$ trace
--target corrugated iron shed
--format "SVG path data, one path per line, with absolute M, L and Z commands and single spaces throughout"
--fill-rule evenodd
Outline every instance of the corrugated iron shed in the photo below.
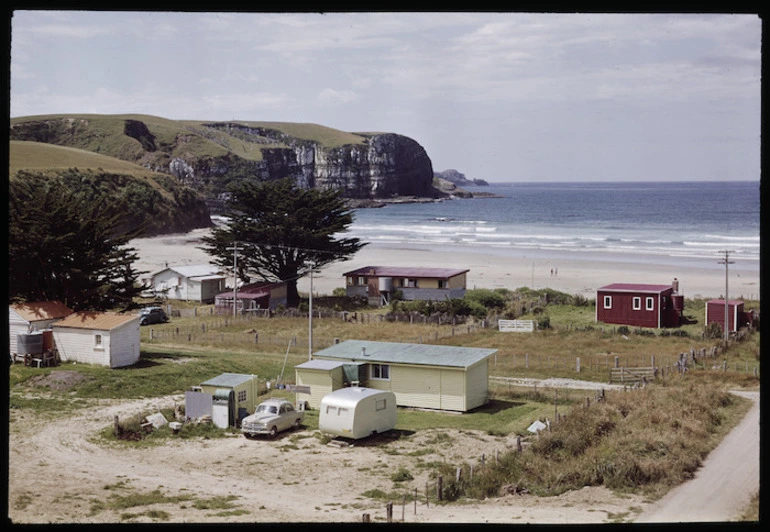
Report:
M 249 381 L 253 379 L 256 375 L 251 375 L 231 373 L 224 373 L 218 376 L 201 383 L 201 386 L 211 386 L 227 388 L 232 388 Z
M 446 279 L 468 272 L 470 269 L 434 268 L 406 267 L 374 266 L 367 266 L 344 273 L 345 276 L 354 275 L 381 277 L 429 278 Z
M 44 301 L 42 302 L 29 302 L 13 304 L 9 306 L 21 318 L 29 322 L 62 318 L 73 313 L 71 309 L 64 304 L 58 301 Z
M 417 344 L 352 340 L 348 340 L 317 352 L 313 357 L 324 358 L 330 358 L 349 361 L 360 362 L 389 363 L 439 366 L 467 368 L 487 358 L 498 351 L 494 349 L 484 348 L 473 348 L 457 346 L 442 346 L 426 344 Z
M 602 291 L 640 292 L 659 293 L 672 288 L 671 284 L 664 285 L 654 284 L 626 283 L 615 283 L 601 287 L 597 290 Z
M 84 311 L 71 314 L 63 319 L 53 324 L 53 328 L 78 328 L 104 330 L 111 330 L 130 322 L 134 320 L 139 321 L 139 314 L 129 314 L 114 312 L 107 312 Z

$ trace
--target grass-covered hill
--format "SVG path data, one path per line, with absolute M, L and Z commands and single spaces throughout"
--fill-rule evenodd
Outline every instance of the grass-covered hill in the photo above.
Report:
M 61 114 L 11 118 L 9 136 L 11 140 L 43 143 L 83 150 L 137 164 L 153 171 L 172 175 L 182 184 L 192 187 L 208 201 L 210 206 L 214 205 L 231 182 L 245 179 L 268 180 L 290 177 L 303 181 L 304 186 L 342 189 L 345 197 L 366 199 L 378 195 L 384 197 L 409 195 L 434 197 L 432 164 L 423 148 L 412 139 L 393 133 L 350 133 L 316 124 L 279 122 L 172 120 L 154 116 L 134 114 L 115 115 Z
M 205 202 L 194 190 L 181 184 L 173 176 L 152 171 L 136 164 L 113 157 L 77 148 L 25 141 L 13 141 L 9 143 L 9 183 L 38 175 L 62 181 L 75 193 L 87 189 L 126 214 L 125 226 L 127 230 L 145 226 L 145 237 L 170 232 L 182 232 L 212 225 Z

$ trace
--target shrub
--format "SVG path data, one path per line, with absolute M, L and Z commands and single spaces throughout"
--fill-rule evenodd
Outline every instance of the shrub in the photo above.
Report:
M 626 335 L 630 334 L 630 331 L 628 327 L 626 326 L 619 326 L 617 330 L 618 334 Z
M 394 482 L 400 482 L 412 480 L 414 479 L 413 475 L 405 468 L 401 467 L 399 470 L 391 475 L 391 480 Z
M 505 307 L 506 303 L 506 297 L 503 295 L 495 291 L 487 289 L 473 289 L 465 292 L 465 300 L 472 303 L 476 303 L 487 309 L 501 309 Z
M 705 329 L 705 334 L 707 338 L 712 339 L 719 339 L 723 337 L 724 332 L 722 327 L 719 323 L 715 322 L 711 322 Z
M 538 319 L 537 324 L 538 329 L 544 330 L 551 329 L 550 318 L 550 316 L 546 315 L 544 315 Z

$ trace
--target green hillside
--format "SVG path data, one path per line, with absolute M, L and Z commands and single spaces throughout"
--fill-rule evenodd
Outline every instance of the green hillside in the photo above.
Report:
M 10 141 L 9 154 L 9 171 L 11 179 L 20 170 L 51 170 L 64 168 L 101 169 L 107 171 L 145 176 L 151 173 L 145 168 L 133 163 L 81 149 L 29 141 Z

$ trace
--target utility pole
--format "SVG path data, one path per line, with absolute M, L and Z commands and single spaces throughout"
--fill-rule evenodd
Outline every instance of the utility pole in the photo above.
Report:
M 237 284 L 238 280 L 237 267 L 237 251 L 242 248 L 237 247 L 237 241 L 234 241 L 234 245 L 232 248 L 228 248 L 228 250 L 232 250 L 234 254 L 234 260 L 233 273 L 234 277 L 233 294 L 233 316 L 236 317 L 237 305 Z
M 729 254 L 734 251 L 729 250 L 724 250 L 719 252 L 724 254 L 724 259 L 719 262 L 719 264 L 725 264 L 725 282 L 724 307 L 725 311 L 724 324 L 724 337 L 725 349 L 727 346 L 729 335 L 729 307 L 728 300 L 729 302 L 728 293 L 728 274 L 729 264 L 733 264 L 735 262 L 729 260 Z
M 312 339 L 313 329 L 312 321 L 313 317 L 313 278 L 314 270 L 310 269 L 310 281 L 309 304 L 309 325 L 308 354 L 308 360 L 312 360 L 312 353 L 313 337 Z

